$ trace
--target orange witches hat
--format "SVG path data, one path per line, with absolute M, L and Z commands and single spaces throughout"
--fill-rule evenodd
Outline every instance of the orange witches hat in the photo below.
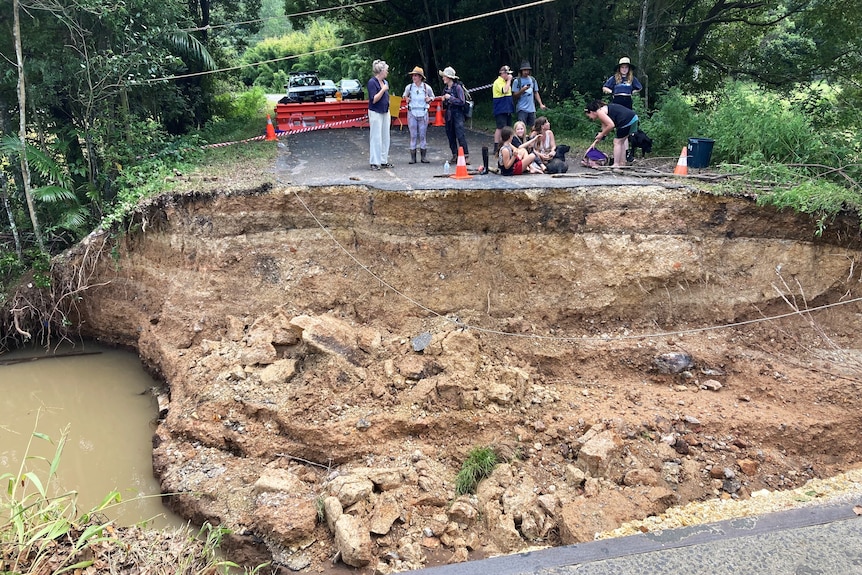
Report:
M 445 126 L 445 124 L 442 112 L 442 100 L 438 100 L 437 104 L 437 109 L 435 119 L 434 126 L 439 127 Z
M 687 148 L 683 147 L 677 164 L 674 170 L 674 175 L 688 175 L 687 162 Z
M 265 141 L 272 141 L 277 140 L 273 124 L 272 123 L 271 118 L 269 114 L 267 114 L 266 139 L 265 137 Z
M 463 151 L 463 147 L 459 146 L 456 170 L 455 174 L 449 177 L 456 179 L 472 179 L 472 176 L 467 173 L 466 163 L 466 159 Z

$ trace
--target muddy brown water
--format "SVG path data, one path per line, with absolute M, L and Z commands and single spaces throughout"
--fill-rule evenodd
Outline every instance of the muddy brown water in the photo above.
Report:
M 74 490 L 78 492 L 77 506 L 79 514 L 96 507 L 114 489 L 121 494 L 122 502 L 103 513 L 121 525 L 132 525 L 145 521 L 154 528 L 176 527 L 185 522 L 162 504 L 159 485 L 152 472 L 152 435 L 158 407 L 149 389 L 158 384 L 143 369 L 136 354 L 90 343 L 62 346 L 51 352 L 56 357 L 47 357 L 44 349 L 28 349 L 0 355 L 5 365 L 0 365 L 0 474 L 19 472 L 22 457 L 28 456 L 26 468 L 35 472 L 42 481 L 46 481 L 48 464 L 33 457 L 53 458 L 57 441 L 68 427 L 68 437 L 60 460 L 55 487 L 62 491 Z M 54 443 L 33 437 L 34 431 L 47 435 Z M 17 359 L 25 361 L 7 364 Z

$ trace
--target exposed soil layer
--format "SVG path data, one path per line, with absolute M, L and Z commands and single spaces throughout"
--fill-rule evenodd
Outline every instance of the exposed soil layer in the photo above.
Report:
M 286 568 L 326 572 L 335 562 L 382 573 L 521 550 L 529 546 L 573 543 L 688 501 L 746 497 L 758 489 L 786 489 L 854 467 L 859 463 L 859 335 L 859 222 L 839 220 L 817 239 L 813 220 L 756 206 L 752 201 L 655 186 L 505 191 L 388 192 L 367 187 L 261 188 L 254 190 L 163 196 L 142 208 L 129 232 L 117 239 L 95 233 L 69 255 L 63 273 L 87 278 L 90 286 L 77 308 L 86 335 L 138 349 L 145 364 L 166 382 L 162 418 L 154 438 L 154 468 L 174 509 L 195 522 L 211 521 L 231 528 L 234 558 L 254 562 L 270 556 Z M 491 445 L 504 463 L 472 495 L 456 496 L 456 474 L 472 449 Z M 843 302 L 811 313 L 790 313 Z

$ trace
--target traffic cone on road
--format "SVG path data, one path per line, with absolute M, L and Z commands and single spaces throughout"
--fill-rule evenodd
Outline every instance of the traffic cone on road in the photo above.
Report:
M 459 146 L 458 151 L 458 156 L 457 161 L 456 170 L 455 174 L 449 177 L 456 179 L 471 179 L 474 177 L 467 173 L 466 161 L 465 156 L 463 151 L 463 147 Z
M 440 127 L 445 126 L 445 124 L 442 112 L 442 101 L 438 101 L 438 102 L 434 125 L 436 127 Z
M 272 141 L 277 140 L 276 133 L 269 114 L 267 114 L 266 139 L 265 137 L 265 141 Z
M 674 170 L 674 175 L 688 175 L 687 162 L 687 148 L 683 147 L 677 164 Z

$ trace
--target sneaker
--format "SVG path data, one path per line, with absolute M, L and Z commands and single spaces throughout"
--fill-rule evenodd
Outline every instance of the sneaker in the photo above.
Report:
M 471 165 L 469 160 L 469 156 L 465 155 L 465 164 L 467 165 Z
M 449 161 L 450 164 L 452 165 L 456 165 L 457 163 L 458 157 L 457 155 L 453 155 Z
M 381 166 L 380 167 L 385 169 L 394 168 L 394 165 L 388 162 L 387 163 L 381 164 Z
M 374 164 L 370 164 L 370 169 L 376 171 L 381 169 L 380 165 Z
M 627 163 L 630 163 L 634 161 L 634 150 L 629 148 L 626 152 L 626 159 Z

